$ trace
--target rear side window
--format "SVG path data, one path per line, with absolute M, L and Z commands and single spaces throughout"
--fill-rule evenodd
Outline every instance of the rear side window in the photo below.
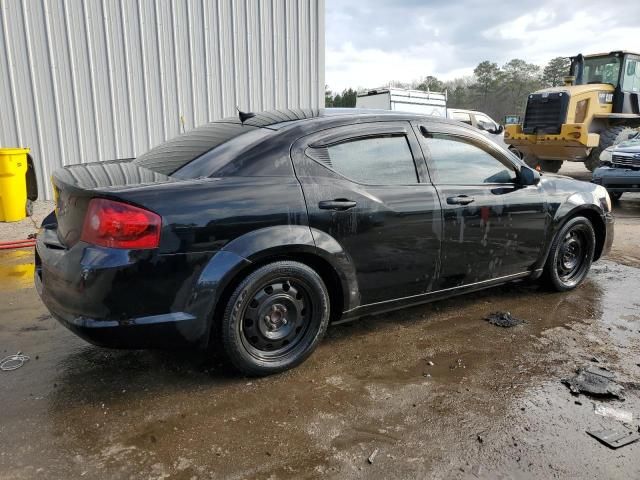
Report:
M 193 160 L 214 148 L 238 136 L 258 128 L 238 123 L 214 122 L 194 129 L 157 146 L 132 161 L 139 166 L 164 175 L 170 175 Z
M 412 154 L 405 136 L 385 136 L 350 140 L 327 147 L 327 159 L 323 162 L 342 175 L 359 183 L 375 185 L 402 185 L 419 183 Z
M 515 167 L 497 158 L 487 151 L 464 139 L 447 135 L 434 134 L 424 139 L 428 147 L 431 164 L 436 171 L 437 184 L 446 185 L 479 185 L 487 183 L 514 183 L 516 179 Z

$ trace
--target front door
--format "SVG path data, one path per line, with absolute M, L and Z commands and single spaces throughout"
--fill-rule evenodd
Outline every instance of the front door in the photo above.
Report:
M 440 251 L 441 216 L 439 200 L 435 189 L 429 181 L 421 151 L 415 133 L 408 122 L 378 122 L 330 129 L 299 140 L 292 150 L 295 170 L 303 188 L 312 232 L 317 230 L 327 233 L 339 243 L 355 266 L 361 303 L 363 305 L 421 294 L 431 288 L 435 280 Z
M 520 165 L 505 152 L 493 147 L 477 134 L 456 127 L 419 125 L 420 140 L 425 152 L 432 180 L 438 192 L 442 205 L 444 226 L 442 248 L 442 263 L 439 288 L 450 288 L 517 274 L 528 271 L 539 257 L 543 246 L 544 234 L 547 223 L 546 203 L 539 186 L 522 186 L 518 181 Z

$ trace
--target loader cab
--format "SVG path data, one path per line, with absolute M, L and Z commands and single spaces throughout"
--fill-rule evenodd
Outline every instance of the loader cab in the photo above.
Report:
M 570 75 L 574 77 L 576 85 L 599 84 L 608 84 L 614 87 L 612 113 L 640 114 L 640 55 L 630 52 L 617 51 L 609 53 L 585 56 L 580 54 L 571 58 Z

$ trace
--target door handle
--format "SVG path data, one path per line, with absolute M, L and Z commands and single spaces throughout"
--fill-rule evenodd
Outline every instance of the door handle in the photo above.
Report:
M 473 202 L 474 202 L 474 198 L 466 195 L 457 195 L 459 196 L 449 197 L 447 199 L 447 204 L 454 205 L 467 205 Z
M 345 199 L 335 199 L 333 200 L 326 200 L 320 201 L 318 205 L 319 209 L 328 210 L 340 211 L 347 210 L 356 206 L 358 204 L 354 201 L 352 201 Z

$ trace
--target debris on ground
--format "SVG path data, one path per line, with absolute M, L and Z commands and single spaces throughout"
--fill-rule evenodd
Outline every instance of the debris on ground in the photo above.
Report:
M 577 395 L 581 393 L 588 394 L 593 396 L 612 397 L 623 400 L 623 396 L 624 388 L 614 381 L 615 375 L 604 368 L 592 366 L 588 366 L 578 369 L 575 376 L 571 378 L 561 380 L 563 384 L 568 386 L 572 394 Z
M 595 414 L 605 417 L 611 418 L 619 421 L 625 423 L 631 423 L 633 420 L 633 416 L 632 412 L 614 408 L 604 405 L 596 405 L 594 410 Z
M 369 464 L 373 464 L 374 461 L 376 456 L 377 456 L 379 450 L 377 447 L 370 455 L 367 460 Z
M 618 429 L 606 429 L 595 431 L 587 431 L 586 433 L 595 438 L 612 449 L 616 449 L 634 442 L 640 439 L 640 433 L 624 428 Z
M 17 369 L 23 366 L 31 357 L 22 354 L 22 352 L 18 352 L 17 354 L 7 356 L 0 361 L 0 370 L 5 371 L 12 371 Z
M 494 312 L 485 317 L 488 322 L 494 325 L 506 328 L 513 327 L 520 324 L 524 323 L 524 320 L 519 319 L 512 316 L 510 312 Z

